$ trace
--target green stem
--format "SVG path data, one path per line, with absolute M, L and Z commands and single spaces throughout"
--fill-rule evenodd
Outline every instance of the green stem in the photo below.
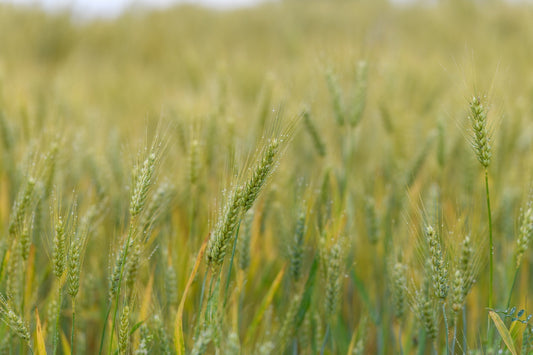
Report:
M 446 308 L 445 306 L 446 304 L 443 300 L 442 305 L 442 310 L 445 327 L 445 336 L 446 350 L 446 354 L 449 354 L 449 331 L 448 322 L 446 314 Z
M 105 336 L 106 329 L 111 309 L 112 306 L 111 301 L 108 306 L 102 332 L 101 337 L 100 345 L 99 350 L 99 355 L 103 354 L 102 353 Z
M 467 336 L 466 332 L 467 328 L 466 306 L 467 305 L 463 305 L 462 310 L 462 317 L 463 323 L 462 321 L 463 331 L 463 351 L 466 352 L 467 350 Z
M 403 355 L 404 354 L 403 350 L 401 334 L 401 325 L 399 326 L 398 335 L 398 340 L 400 355 Z
M 61 281 L 57 281 L 60 283 L 58 291 L 58 301 L 57 308 L 58 306 L 56 317 L 54 333 L 53 342 L 53 353 L 51 354 L 55 355 L 57 353 L 57 349 L 59 337 L 60 316 L 61 314 L 62 293 Z
M 493 280 L 494 276 L 493 269 L 493 263 L 494 247 L 493 243 L 492 220 L 491 213 L 490 198 L 488 178 L 488 168 L 485 168 L 485 180 L 486 194 L 487 208 L 489 228 L 489 288 L 489 292 L 488 307 L 493 309 Z M 487 338 L 489 346 L 492 344 L 492 335 L 490 319 L 487 328 Z
M 124 270 L 125 265 L 131 238 L 134 232 L 134 222 L 132 221 L 130 225 L 127 238 L 123 256 L 121 261 L 120 268 L 119 279 L 117 287 L 116 295 L 115 300 L 115 307 L 114 311 L 112 324 L 111 333 L 109 344 L 109 350 L 108 354 L 112 354 L 112 349 L 114 336 L 113 335 L 114 333 L 120 298 L 121 287 Z
M 324 355 L 325 349 L 329 338 L 330 328 L 329 321 L 326 328 L 326 330 L 323 342 L 321 347 L 320 354 L 320 355 Z
M 75 325 L 75 317 L 76 313 L 75 304 L 75 298 L 72 298 L 72 319 L 71 338 L 71 344 L 70 342 L 71 350 L 71 355 L 74 355 L 75 351 L 74 343 Z
M 513 291 L 518 277 L 519 269 L 520 268 L 516 268 L 515 271 L 514 275 L 513 280 L 509 294 L 507 304 L 507 309 L 509 309 L 511 301 Z
M 492 222 L 491 211 L 490 198 L 488 176 L 488 170 L 489 169 L 485 168 L 485 180 L 486 194 L 487 208 L 489 227 L 489 287 L 489 292 L 488 307 L 493 309 L 493 261 L 494 247 L 493 243 Z
M 214 273 L 211 273 L 210 276 L 209 288 L 207 301 L 205 315 L 205 320 L 207 324 L 210 320 L 211 312 L 211 306 L 209 301 L 210 301 L 212 295 L 213 289 L 213 283 L 215 279 L 215 277 Z M 220 280 L 220 273 L 218 273 L 219 276 L 218 276 Z
M 195 234 L 195 230 L 196 210 L 196 206 L 195 202 L 197 197 L 196 189 L 196 185 L 191 185 L 191 206 L 189 216 L 189 245 L 193 245 L 193 238 Z
M 232 254 L 230 260 L 226 283 L 224 294 L 224 307 L 226 306 L 227 300 L 227 295 L 229 287 L 232 269 L 234 258 L 236 251 L 237 242 L 239 233 L 240 226 L 240 222 L 239 222 L 236 229 L 232 251 Z
M 455 315 L 454 320 L 453 333 L 453 337 L 451 349 L 451 354 L 454 355 L 455 353 L 455 347 L 457 339 L 457 324 L 458 320 L 457 319 L 457 315 Z
M 202 284 L 201 292 L 200 296 L 200 300 L 199 304 L 200 314 L 196 323 L 194 334 L 194 336 L 196 339 L 199 335 L 200 330 L 202 322 L 201 319 L 202 319 L 201 315 L 203 310 L 203 303 L 205 295 L 205 289 L 207 281 L 208 274 L 209 272 L 209 268 L 206 268 L 203 279 Z

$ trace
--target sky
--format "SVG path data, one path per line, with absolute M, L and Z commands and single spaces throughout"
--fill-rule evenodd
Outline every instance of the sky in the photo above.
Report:
M 48 11 L 62 10 L 69 7 L 75 15 L 80 15 L 83 17 L 114 17 L 120 14 L 126 8 L 131 5 L 136 4 L 153 8 L 163 8 L 176 3 L 184 3 L 184 2 L 203 5 L 222 9 L 246 6 L 251 6 L 263 0 L 0 0 L 0 3 L 8 3 L 27 6 L 38 6 L 43 8 Z
M 118 16 L 124 9 L 133 4 L 155 8 L 163 8 L 176 3 L 182 3 L 186 2 L 190 3 L 203 5 L 220 9 L 228 9 L 246 6 L 251 6 L 262 1 L 276 1 L 274 0 L 0 0 L 0 3 L 7 3 L 30 6 L 38 6 L 43 8 L 48 11 L 64 10 L 66 8 L 71 9 L 71 12 L 76 16 L 84 18 L 96 18 L 100 17 L 107 18 L 112 18 Z M 396 3 L 406 3 L 414 0 L 390 0 Z M 524 1 L 531 2 L 532 0 L 507 0 L 510 2 L 517 2 Z

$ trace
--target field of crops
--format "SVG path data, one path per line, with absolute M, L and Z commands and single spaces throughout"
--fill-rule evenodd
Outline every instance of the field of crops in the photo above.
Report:
M 0 319 L 0 354 L 526 354 L 533 353 L 532 260 L 529 245 L 533 236 L 533 6 L 495 1 L 447 1 L 394 6 L 385 1 L 286 1 L 223 12 L 186 5 L 156 12 L 129 11 L 117 19 L 77 22 L 65 14 L 49 14 L 0 4 Z

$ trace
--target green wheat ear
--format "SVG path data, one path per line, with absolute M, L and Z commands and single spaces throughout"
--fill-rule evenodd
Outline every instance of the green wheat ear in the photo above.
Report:
M 407 303 L 406 301 L 407 297 L 407 279 L 406 275 L 407 269 L 406 265 L 398 261 L 393 267 L 392 274 L 392 290 L 394 302 L 394 314 L 396 318 L 401 319 L 404 317 Z
M 448 281 L 448 267 L 440 241 L 433 227 L 429 226 L 426 229 L 426 238 L 429 248 L 429 253 L 431 268 L 431 277 L 433 281 L 433 287 L 436 297 L 442 300 L 445 300 L 448 294 L 449 286 Z
M 493 292 L 494 270 L 494 263 L 493 259 L 494 253 L 493 230 L 488 175 L 488 168 L 491 162 L 492 152 L 491 154 L 490 138 L 487 126 L 487 118 L 488 110 L 482 103 L 480 97 L 474 96 L 470 104 L 470 113 L 468 117 L 471 124 L 473 136 L 471 139 L 471 143 L 477 158 L 480 163 L 484 168 L 485 172 L 485 185 L 488 222 L 489 236 L 489 281 L 488 304 L 489 308 L 493 308 Z
M 26 341 L 30 344 L 31 336 L 28 328 L 21 316 L 16 313 L 10 305 L 8 301 L 4 297 L 0 295 L 0 316 L 2 320 L 8 327 L 12 332 L 22 339 Z
M 356 72 L 355 89 L 353 105 L 353 108 L 350 121 L 350 125 L 353 127 L 357 126 L 361 119 L 363 115 L 365 109 L 366 103 L 367 87 L 368 65 L 366 61 L 359 61 L 357 64 Z
M 289 247 L 289 268 L 290 274 L 294 282 L 299 281 L 301 274 L 302 263 L 304 247 L 305 225 L 306 218 L 306 214 L 304 211 L 300 211 L 297 218 L 294 232 L 294 236 L 291 243 Z
M 518 236 L 516 241 L 515 254 L 515 267 L 517 270 L 520 266 L 524 254 L 527 250 L 533 236 L 533 207 L 531 202 L 529 202 L 527 207 L 522 213 Z
M 129 322 L 130 314 L 130 309 L 128 305 L 123 306 L 122 314 L 120 319 L 119 334 L 119 354 L 127 354 L 128 347 L 129 343 L 130 331 L 130 320 Z
M 473 98 L 470 104 L 470 110 L 469 121 L 470 119 L 473 134 L 472 141 L 472 146 L 481 165 L 486 168 L 490 165 L 492 155 L 491 151 L 490 138 L 487 127 L 487 117 L 488 111 L 482 103 L 480 97 L 473 97 Z

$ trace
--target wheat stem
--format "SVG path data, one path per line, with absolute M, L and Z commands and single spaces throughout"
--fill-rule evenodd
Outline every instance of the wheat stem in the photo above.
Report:
M 488 170 L 489 169 L 485 168 L 485 180 L 486 194 L 487 208 L 489 228 L 489 249 L 490 247 L 489 254 L 489 292 L 488 307 L 491 308 L 493 307 L 493 259 L 494 249 L 493 242 L 492 221 L 490 199 L 489 187 L 488 176 Z
M 445 306 L 446 304 L 443 300 L 442 305 L 442 310 L 445 327 L 445 334 L 446 350 L 446 354 L 449 354 L 449 330 L 447 317 L 446 312 L 446 308 Z
M 74 342 L 75 326 L 76 313 L 75 302 L 75 298 L 73 298 L 72 301 L 72 319 L 71 338 L 71 354 L 73 355 L 75 352 Z
M 462 314 L 463 324 L 462 322 L 463 330 L 463 350 L 466 351 L 467 347 L 467 332 L 466 334 L 467 326 L 466 307 L 466 305 L 463 305 L 462 310 Z
M 231 257 L 230 260 L 227 276 L 224 294 L 224 306 L 226 306 L 229 286 L 230 282 L 231 275 L 233 263 L 236 251 L 237 244 L 240 226 L 241 222 L 239 221 L 236 228 Z
M 325 336 L 324 334 L 324 338 L 320 351 L 320 355 L 324 355 L 324 354 L 329 337 L 330 330 L 330 326 L 329 321 L 326 328 Z
M 61 281 L 59 281 L 58 298 L 58 307 L 55 322 L 53 341 L 53 354 L 55 355 L 57 352 L 57 348 L 59 337 L 60 316 L 61 314 L 62 293 Z

